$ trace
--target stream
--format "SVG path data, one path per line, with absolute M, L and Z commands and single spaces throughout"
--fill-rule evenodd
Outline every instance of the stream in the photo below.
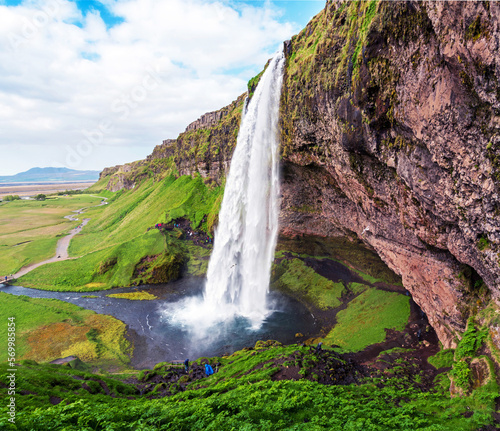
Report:
M 314 316 L 300 303 L 277 292 L 270 292 L 268 299 L 269 307 L 272 311 L 258 329 L 253 329 L 250 320 L 241 317 L 225 322 L 220 322 L 212 327 L 195 329 L 175 321 L 174 317 L 178 309 L 183 306 L 186 298 L 202 296 L 204 279 L 200 278 L 186 278 L 162 285 L 132 287 L 93 292 L 56 292 L 26 288 L 19 286 L 7 286 L 0 289 L 3 292 L 15 295 L 23 295 L 36 298 L 53 298 L 71 303 L 99 313 L 113 316 L 126 324 L 128 337 L 134 343 L 134 350 L 131 360 L 131 365 L 138 369 L 151 368 L 158 362 L 191 359 L 206 356 L 219 356 L 232 353 L 244 347 L 253 346 L 256 341 L 272 339 L 285 343 L 297 342 L 296 333 L 313 336 L 319 329 Z M 106 297 L 110 294 L 132 292 L 146 291 L 157 296 L 156 300 L 132 300 Z M 85 298 L 86 295 L 95 295 L 97 298 Z

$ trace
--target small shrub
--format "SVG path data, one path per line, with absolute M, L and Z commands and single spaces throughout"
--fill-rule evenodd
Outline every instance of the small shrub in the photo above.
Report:
M 190 381 L 189 375 L 185 375 L 181 376 L 178 380 L 178 383 L 181 384 L 183 384 L 189 382 L 189 379 Z
M 484 340 L 487 335 L 487 330 L 477 331 L 473 323 L 473 319 L 470 319 L 467 328 L 462 337 L 457 347 L 455 354 L 455 359 L 459 360 L 465 357 L 471 357 L 475 354 L 478 349 L 482 344 Z
M 175 394 L 181 391 L 182 391 L 182 387 L 177 383 L 174 383 L 170 385 L 169 389 L 170 393 Z
M 428 362 L 436 368 L 439 369 L 439 368 L 452 367 L 454 360 L 454 349 L 447 349 L 439 352 L 435 355 L 428 358 Z
M 470 382 L 471 372 L 470 368 L 468 364 L 464 359 L 455 363 L 452 370 L 450 374 L 454 379 L 456 385 L 466 391 L 469 389 Z
M 490 248 L 490 243 L 487 237 L 483 236 L 478 240 L 477 245 L 479 250 L 483 251 L 489 248 Z

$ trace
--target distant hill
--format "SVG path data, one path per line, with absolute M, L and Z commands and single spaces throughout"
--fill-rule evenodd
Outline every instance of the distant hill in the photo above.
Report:
M 97 181 L 99 178 L 99 171 L 87 170 L 74 170 L 66 168 L 56 168 L 52 167 L 42 168 L 36 167 L 24 172 L 9 176 L 0 176 L 0 183 L 15 182 L 70 182 Z

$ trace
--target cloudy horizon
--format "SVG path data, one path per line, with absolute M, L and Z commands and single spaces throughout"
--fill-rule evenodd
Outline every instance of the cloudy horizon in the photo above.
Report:
M 175 138 L 190 123 L 206 112 L 219 109 L 230 103 L 246 90 L 246 82 L 259 72 L 281 43 L 300 31 L 308 20 L 324 6 L 324 1 L 311 1 L 116 0 L 28 0 L 22 1 L 0 0 L 0 74 L 0 119 L 1 175 L 11 175 L 37 166 L 95 170 L 144 158 L 164 139 Z

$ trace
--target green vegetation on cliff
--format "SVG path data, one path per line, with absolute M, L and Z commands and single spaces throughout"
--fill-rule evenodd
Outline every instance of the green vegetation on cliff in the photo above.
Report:
M 241 119 L 241 115 L 246 94 L 239 96 L 236 101 L 216 112 L 211 114 L 219 119 L 205 124 L 198 125 L 195 129 L 187 130 L 179 135 L 169 155 L 172 155 L 179 172 L 194 174 L 201 171 L 209 171 L 213 169 L 218 172 L 212 172 L 212 176 L 219 179 L 224 177 L 226 166 L 229 166 L 233 151 L 235 147 Z

